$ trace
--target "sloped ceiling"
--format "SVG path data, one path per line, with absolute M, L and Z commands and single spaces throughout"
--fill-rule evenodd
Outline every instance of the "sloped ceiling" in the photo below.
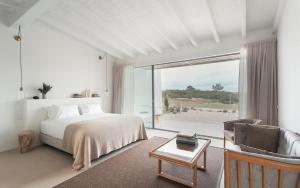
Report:
M 188 45 L 196 47 L 204 40 L 212 40 L 218 43 L 226 36 L 239 35 L 246 38 L 247 33 L 257 29 L 272 28 L 276 22 L 279 6 L 279 0 L 170 0 L 55 0 L 56 5 L 49 9 L 45 8 L 45 11 L 36 18 L 45 24 L 92 46 L 108 53 L 120 59 L 156 53 L 162 53 L 166 50 L 177 50 Z M 12 1 L 2 1 L 2 6 L 0 2 L 0 10 L 9 8 L 3 4 Z M 40 1 L 28 0 L 26 4 L 36 4 L 41 2 Z M 18 1 L 21 5 L 26 0 L 12 0 L 14 6 Z
M 7 25 L 11 25 L 11 23 L 12 23 L 20 17 L 38 1 L 39 0 L 0 0 L 0 20 L 3 24 Z

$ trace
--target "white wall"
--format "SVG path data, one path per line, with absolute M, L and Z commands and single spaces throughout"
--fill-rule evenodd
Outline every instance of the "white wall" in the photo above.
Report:
M 112 71 L 112 63 L 113 59 L 109 57 L 109 85 L 110 95 L 105 95 L 105 60 L 99 61 L 98 56 L 104 53 L 99 51 L 66 36 L 38 22 L 37 22 L 27 27 L 22 31 L 23 39 L 23 52 L 24 74 L 24 92 L 26 98 L 30 98 L 34 95 L 38 95 L 37 89 L 44 82 L 51 84 L 53 88 L 48 95 L 48 98 L 63 98 L 70 97 L 72 93 L 80 92 L 88 88 L 94 91 L 98 91 L 102 97 L 103 109 L 108 112 L 111 111 Z M 13 38 L 14 33 L 10 32 L 6 27 L 0 25 L 0 86 L 1 90 L 0 97 L 0 151 L 11 149 L 17 147 L 17 134 L 23 129 L 22 118 L 22 113 L 17 102 L 19 91 L 19 65 L 18 59 L 19 55 L 18 48 L 18 44 Z
M 299 20 L 300 16 L 300 0 L 288 0 L 286 6 L 281 18 L 278 30 L 278 62 L 279 104 L 279 122 L 281 126 L 300 133 L 300 123 L 299 119 L 300 115 L 300 98 L 299 100 L 300 92 L 300 28 Z

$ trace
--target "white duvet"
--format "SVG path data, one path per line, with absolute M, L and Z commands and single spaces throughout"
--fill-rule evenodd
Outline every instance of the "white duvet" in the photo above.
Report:
M 45 134 L 52 137 L 62 140 L 64 135 L 64 131 L 67 126 L 73 123 L 79 122 L 82 121 L 97 119 L 103 117 L 107 117 L 112 116 L 115 114 L 107 113 L 102 113 L 100 114 L 95 114 L 81 115 L 73 117 L 61 119 L 50 120 L 46 120 L 41 122 L 40 129 L 41 133 Z

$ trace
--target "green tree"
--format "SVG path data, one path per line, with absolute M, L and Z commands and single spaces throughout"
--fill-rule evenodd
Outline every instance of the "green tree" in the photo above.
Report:
M 168 95 L 165 95 L 164 102 L 166 112 L 167 111 L 169 110 L 169 104 Z
M 188 86 L 187 86 L 186 90 L 189 90 L 194 91 L 196 89 L 192 86 L 190 85 Z
M 224 87 L 219 83 L 214 84 L 216 85 L 212 85 L 212 89 L 215 91 L 220 91 L 224 89 Z

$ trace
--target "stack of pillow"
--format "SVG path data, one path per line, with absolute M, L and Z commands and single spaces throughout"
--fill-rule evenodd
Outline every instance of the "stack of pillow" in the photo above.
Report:
M 104 113 L 101 107 L 101 104 L 99 103 L 86 103 L 88 104 L 72 105 L 52 105 L 46 108 L 48 119 L 52 120 L 55 119 L 62 119 L 69 118 L 82 115 L 100 114 Z

